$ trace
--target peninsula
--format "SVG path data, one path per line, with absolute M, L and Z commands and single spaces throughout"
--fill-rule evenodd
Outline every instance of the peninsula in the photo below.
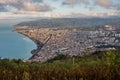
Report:
M 113 50 L 119 48 L 120 48 L 120 35 L 119 26 L 119 21 L 120 19 L 116 18 L 118 19 L 110 18 L 112 19 L 98 19 L 95 22 L 96 18 L 92 19 L 80 19 L 74 18 L 70 19 L 66 19 L 62 18 L 64 19 L 44 19 L 36 21 L 26 22 L 25 22 L 15 25 L 15 31 L 29 37 L 30 38 L 37 44 L 37 49 L 32 50 L 31 53 L 34 55 L 28 60 L 31 61 L 44 62 L 54 57 L 59 54 L 65 54 L 71 56 L 77 56 L 90 55 L 90 53 L 92 53 L 96 51 Z M 93 24 L 96 23 L 98 24 Z M 116 23 L 117 21 L 118 23 Z

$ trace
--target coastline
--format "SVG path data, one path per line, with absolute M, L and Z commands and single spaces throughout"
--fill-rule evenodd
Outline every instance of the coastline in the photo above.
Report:
M 31 40 L 37 45 L 38 44 L 34 41 L 36 40 L 28 36 L 27 35 L 20 32 L 15 31 L 13 32 L 17 32 L 17 33 L 22 35 L 30 39 Z
M 72 47 L 76 45 L 76 44 L 73 43 L 70 39 L 73 39 L 73 41 L 75 40 L 74 37 L 73 33 L 74 35 L 77 31 L 77 29 L 75 28 L 64 28 L 66 29 L 61 28 L 57 29 L 58 28 L 38 28 L 40 29 L 36 28 L 25 28 L 28 26 L 23 27 L 19 26 L 20 27 L 16 27 L 14 31 L 19 33 L 23 35 L 28 37 L 36 43 L 37 47 L 38 48 L 33 50 L 30 52 L 34 55 L 30 57 L 29 60 L 32 61 L 40 62 L 44 62 L 48 60 L 53 58 L 59 54 L 63 54 L 71 56 L 77 55 L 80 56 L 82 55 L 78 53 L 81 53 Z M 74 47 L 77 48 L 77 47 L 78 46 Z
M 39 44 L 38 45 L 36 41 L 38 40 L 32 38 L 29 36 L 23 33 L 16 30 L 12 31 L 15 32 L 28 38 L 33 42 L 35 43 L 36 47 L 35 49 L 31 50 L 32 51 L 29 53 L 33 55 L 27 59 L 30 60 L 35 56 L 38 54 L 34 54 L 34 51 L 38 49 L 39 48 L 37 48 Z

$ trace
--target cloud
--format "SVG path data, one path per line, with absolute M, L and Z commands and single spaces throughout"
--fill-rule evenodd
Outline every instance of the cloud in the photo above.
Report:
M 69 6 L 73 5 L 71 6 L 78 4 L 83 4 L 87 6 L 90 4 L 92 4 L 93 7 L 98 6 L 103 7 L 108 9 L 109 8 L 115 8 L 115 4 L 110 0 L 64 0 L 62 4 L 65 5 L 71 5 Z
M 101 7 L 108 9 L 113 9 L 117 11 L 118 12 L 120 12 L 120 2 L 116 3 L 115 3 L 111 0 L 94 0 L 94 4 Z
M 7 10 L 8 12 L 11 11 L 30 11 L 43 12 L 52 11 L 54 8 L 47 4 L 43 3 L 43 0 L 34 0 L 36 1 L 30 0 L 0 0 L 0 11 L 2 11 Z
M 16 3 L 18 1 L 16 0 L 0 0 L 0 4 L 4 5 L 9 4 Z
M 49 5 L 45 4 L 40 4 L 42 5 L 38 4 L 37 4 L 30 2 L 24 1 L 26 2 L 22 2 L 21 4 L 21 2 L 17 4 L 11 5 L 13 7 L 17 9 L 18 10 L 31 11 L 40 11 L 41 12 L 52 11 L 53 8 Z
M 112 15 L 113 16 L 117 15 L 114 13 L 90 13 L 92 14 L 88 13 L 85 14 L 81 13 L 73 13 L 67 14 L 63 14 L 57 13 L 59 14 L 44 14 L 40 17 L 54 18 L 85 18 L 98 17 L 108 17 Z
M 63 16 L 65 17 L 70 18 L 79 18 L 90 17 L 88 15 L 80 13 L 72 13 L 68 15 Z
M 88 3 L 90 1 L 86 0 L 66 0 L 61 4 L 66 5 L 74 5 L 82 3 Z
M 38 16 L 43 17 L 41 16 L 46 17 L 90 17 L 90 16 L 94 17 L 101 16 L 99 17 L 106 16 L 115 16 L 120 14 L 120 4 L 119 0 L 117 3 L 115 0 L 49 0 L 51 1 L 45 0 L 0 0 L 0 13 L 3 12 L 7 13 L 8 12 L 13 14 L 10 16 L 14 16 L 14 15 L 18 17 L 19 15 L 22 16 L 36 16 L 34 17 Z M 84 12 L 84 10 L 82 10 L 83 12 L 81 13 L 71 13 L 75 11 L 71 9 L 70 11 L 68 8 L 72 8 L 74 8 L 70 6 L 74 6 L 75 10 L 76 10 L 80 8 L 80 10 L 75 12 L 79 12 L 81 9 L 86 9 L 88 10 L 88 14 Z M 61 4 L 65 6 L 63 7 L 60 7 L 62 6 L 57 3 L 63 3 Z M 98 12 L 97 14 L 97 9 L 99 6 L 99 10 L 102 10 Z M 64 11 L 65 10 L 67 10 L 68 9 L 69 11 L 67 11 L 69 12 L 65 11 L 66 12 L 65 14 Z M 53 11 L 54 9 L 59 9 L 54 11 Z M 105 10 L 103 12 L 102 9 L 103 9 Z M 57 6 L 54 4 L 58 4 Z M 54 8 L 55 6 L 57 8 Z M 62 13 L 61 11 L 64 10 L 63 11 Z M 101 12 L 102 12 L 104 13 L 99 13 Z M 69 5 L 67 6 L 64 5 Z M 82 8 L 81 7 L 82 4 Z M 53 5 L 54 7 L 52 7 Z M 62 9 L 64 8 L 66 9 Z M 1 14 L 0 16 L 2 16 Z M 7 14 L 6 16 L 8 16 Z M 69 6 L 71 7 L 68 7 Z M 85 14 L 82 14 L 83 13 Z
M 85 14 L 81 13 L 72 13 L 68 15 L 60 15 L 58 16 L 60 17 L 65 18 L 85 18 L 98 17 L 102 17 L 100 18 L 104 17 L 105 19 L 105 17 L 116 16 L 120 16 L 118 13 L 114 12 L 107 12 L 109 13 L 105 12 L 107 13 L 83 13 Z M 53 17 L 58 17 L 57 15 Z
M 25 15 L 29 14 L 30 15 L 34 15 L 38 14 L 38 12 L 30 11 L 12 11 L 13 14 L 18 14 Z
M 0 11 L 2 12 L 6 12 L 7 11 L 5 7 L 4 6 L 0 6 Z
M 33 2 L 43 2 L 43 0 L 30 0 Z
M 120 3 L 118 4 L 115 5 L 115 6 L 118 11 L 120 11 Z
M 102 7 L 108 8 L 113 7 L 113 4 L 111 0 L 94 0 L 94 4 L 95 4 Z

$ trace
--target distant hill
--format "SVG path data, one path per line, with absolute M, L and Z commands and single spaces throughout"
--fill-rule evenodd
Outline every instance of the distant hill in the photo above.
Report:
M 37 27 L 100 27 L 108 24 L 111 25 L 118 27 L 119 27 L 120 23 L 120 18 L 115 18 L 117 17 L 113 18 L 60 18 L 46 19 L 42 19 L 34 21 L 27 22 L 23 22 L 16 25 L 14 26 L 22 26 Z

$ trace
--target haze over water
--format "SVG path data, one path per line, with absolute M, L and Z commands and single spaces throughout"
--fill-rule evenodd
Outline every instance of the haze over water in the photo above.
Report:
M 34 42 L 28 38 L 22 35 L 15 32 L 13 32 L 14 28 L 13 25 L 17 24 L 18 23 L 22 21 L 20 20 L 21 21 L 11 20 L 13 21 L 9 20 L 0 20 L 0 57 L 3 58 L 17 59 L 21 58 L 19 59 L 26 59 L 30 57 L 31 55 L 31 50 L 36 48 L 36 46 Z

